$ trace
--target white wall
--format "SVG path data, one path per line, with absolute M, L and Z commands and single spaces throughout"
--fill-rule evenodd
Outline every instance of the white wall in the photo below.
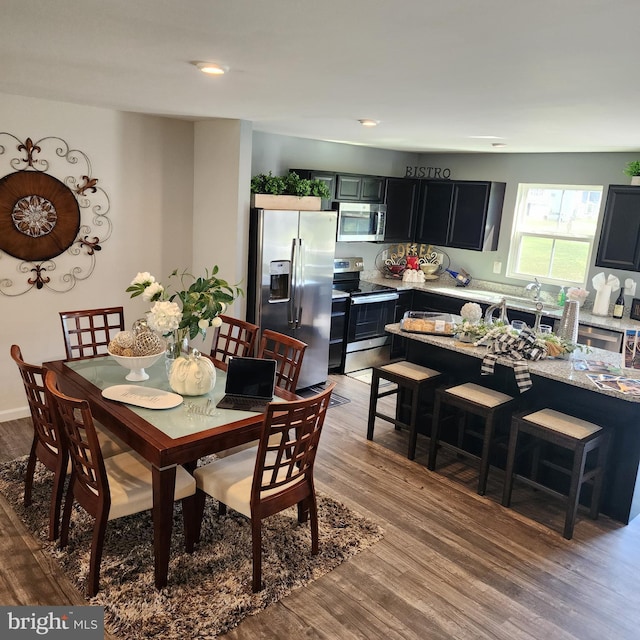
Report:
M 9 354 L 11 344 L 19 344 L 26 360 L 36 363 L 64 357 L 64 348 L 58 311 L 118 305 L 125 306 L 125 321 L 128 325 L 146 312 L 149 306 L 138 298 L 130 300 L 124 290 L 138 271 L 150 271 L 160 280 L 177 267 L 191 267 L 192 250 L 193 174 L 193 124 L 188 122 L 7 95 L 0 98 L 0 119 L 2 130 L 24 140 L 29 137 L 34 141 L 46 136 L 60 137 L 87 154 L 92 164 L 93 174 L 110 197 L 113 234 L 100 251 L 93 275 L 66 293 L 33 290 L 16 297 L 0 296 L 1 323 L 0 342 L 0 422 L 27 415 L 26 400 L 17 369 Z M 19 262 L 0 252 L 2 264 Z

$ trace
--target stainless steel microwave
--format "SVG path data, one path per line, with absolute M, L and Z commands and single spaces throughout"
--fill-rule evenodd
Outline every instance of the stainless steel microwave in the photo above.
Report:
M 382 204 L 339 202 L 338 207 L 337 240 L 342 242 L 349 241 L 384 241 L 386 216 L 386 205 Z

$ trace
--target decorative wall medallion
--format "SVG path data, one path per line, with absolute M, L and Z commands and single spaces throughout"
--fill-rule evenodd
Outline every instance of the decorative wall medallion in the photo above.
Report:
M 98 185 L 98 179 L 91 176 L 91 167 L 88 157 L 81 151 L 73 149 L 62 139 L 53 137 L 43 138 L 34 143 L 29 137 L 23 142 L 10 133 L 0 133 L 0 168 L 14 170 L 0 179 L 0 293 L 9 296 L 21 295 L 34 288 L 62 292 L 70 290 L 77 282 L 88 278 L 94 270 L 97 252 L 111 235 L 112 227 L 109 217 L 110 203 L 106 192 Z M 15 156 L 11 154 L 12 147 L 18 152 Z M 11 141 L 4 146 L 5 137 Z

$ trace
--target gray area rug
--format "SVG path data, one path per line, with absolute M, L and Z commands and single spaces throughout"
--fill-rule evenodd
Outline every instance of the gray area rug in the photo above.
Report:
M 320 538 L 320 554 L 312 557 L 308 523 L 299 526 L 294 508 L 263 521 L 263 591 L 254 595 L 251 590 L 251 534 L 249 520 L 229 510 L 226 516 L 217 516 L 217 503 L 208 497 L 199 548 L 191 555 L 184 552 L 183 521 L 179 502 L 174 511 L 174 524 L 168 586 L 160 591 L 154 587 L 152 524 L 150 511 L 109 522 L 101 566 L 100 591 L 88 604 L 105 606 L 105 626 L 112 633 L 126 640 L 157 638 L 172 640 L 215 638 L 233 628 L 246 616 L 255 614 L 288 594 L 327 573 L 349 558 L 381 539 L 383 532 L 379 526 L 325 495 L 318 494 Z M 0 465 L 0 489 L 28 528 L 50 554 L 55 557 L 67 576 L 85 593 L 92 520 L 75 504 L 69 543 L 65 550 L 47 541 L 47 520 L 52 474 L 41 465 L 37 465 L 32 505 L 26 509 L 22 502 L 26 461 L 26 457 Z

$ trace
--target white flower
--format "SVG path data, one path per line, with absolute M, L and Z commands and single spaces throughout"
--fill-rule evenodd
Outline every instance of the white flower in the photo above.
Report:
M 222 321 L 220 317 L 218 315 L 211 320 L 211 326 L 215 328 L 219 327 L 222 325 Z
M 209 326 L 209 321 L 206 319 L 201 319 L 198 321 L 198 325 L 199 329 L 204 330 L 206 330 L 210 325 Z
M 148 272 L 139 272 L 136 276 L 131 282 L 131 285 L 141 284 L 146 286 L 151 284 L 155 282 L 155 277 Z
M 220 313 L 224 314 L 226 310 L 228 305 L 226 303 L 222 302 L 220 304 L 221 308 Z
M 468 302 L 463 305 L 461 309 L 460 314 L 462 318 L 471 322 L 475 322 L 479 321 L 482 317 L 482 309 L 480 305 L 472 302 Z
M 142 294 L 142 298 L 146 301 L 150 301 L 154 298 L 158 298 L 164 291 L 164 287 L 159 283 L 154 281 L 149 284 L 144 290 Z
M 153 330 L 165 333 L 178 329 L 182 317 L 182 313 L 177 303 L 166 301 L 158 301 L 153 304 L 150 311 L 147 315 L 147 320 L 149 327 Z

